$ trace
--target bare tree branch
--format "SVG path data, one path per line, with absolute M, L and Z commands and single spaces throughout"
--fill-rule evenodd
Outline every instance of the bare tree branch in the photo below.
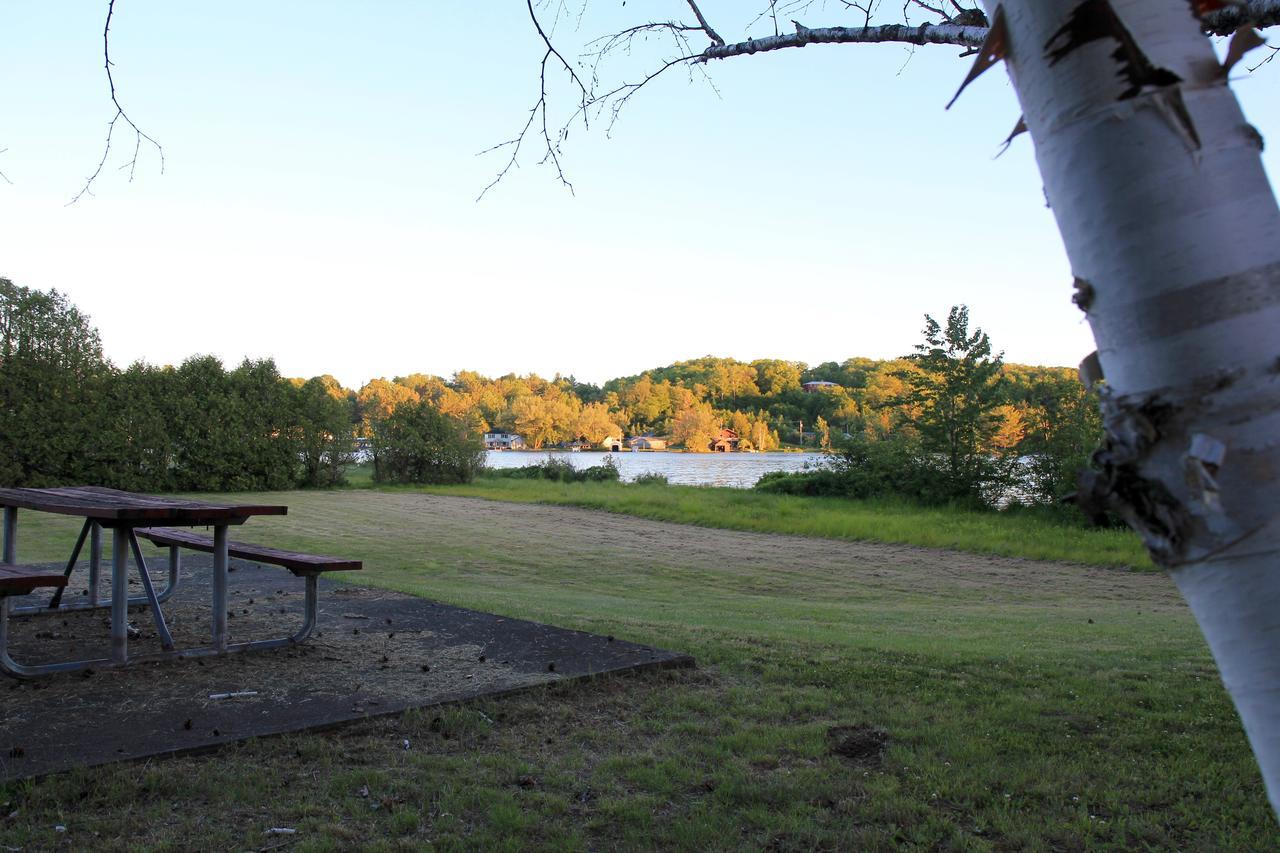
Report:
M 475 201 L 481 201 L 487 193 L 500 182 L 510 170 L 518 165 L 519 154 L 530 129 L 538 122 L 546 150 L 538 164 L 552 163 L 556 170 L 558 180 L 573 193 L 573 186 L 564 173 L 559 156 L 559 143 L 566 135 L 569 126 L 580 114 L 586 128 L 589 123 L 590 91 L 580 78 L 575 70 L 555 47 L 543 27 L 534 8 L 533 0 L 526 0 L 529 16 L 546 49 L 540 61 L 539 86 L 539 96 L 530 110 L 528 119 L 518 133 L 512 138 L 478 153 L 482 155 L 505 148 L 511 148 L 510 157 L 491 182 L 481 192 Z M 553 56 L 579 90 L 579 106 L 570 119 L 558 130 L 554 142 L 547 112 L 547 65 Z
M 884 0 L 771 0 L 745 25 L 744 34 L 760 23 L 773 24 L 773 35 L 727 43 L 705 17 L 697 0 L 684 0 L 695 20 L 687 22 L 675 20 L 640 23 L 586 42 L 578 58 L 589 64 L 590 74 L 577 72 L 554 45 L 536 12 L 534 0 L 526 0 L 527 10 L 545 49 L 540 65 L 539 96 L 518 135 L 482 153 L 510 147 L 510 158 L 481 196 L 494 187 L 515 165 L 528 134 L 540 132 L 545 150 L 539 162 L 555 165 L 557 179 L 572 190 L 561 165 L 560 148 L 572 124 L 580 118 L 585 126 L 608 111 L 607 129 L 612 129 L 620 113 L 634 95 L 659 76 L 680 65 L 700 71 L 709 84 L 706 65 L 709 61 L 816 44 L 858 44 L 897 43 L 913 47 L 927 44 L 952 45 L 964 48 L 961 56 L 972 55 L 991 33 L 984 10 L 972 0 L 892 0 L 904 23 L 876 25 L 872 19 L 879 15 Z M 1204 15 L 1201 25 L 1208 34 L 1230 34 L 1247 23 L 1260 28 L 1280 24 L 1280 0 L 1236 0 L 1235 4 Z M 654 35 L 669 40 L 674 50 L 655 62 L 654 70 L 617 84 L 602 85 L 601 69 L 607 59 L 631 55 L 636 45 Z M 576 106 L 557 130 L 547 115 L 549 99 L 547 67 L 552 60 L 566 71 L 576 91 Z M 861 20 L 862 25 L 809 28 L 793 19 L 794 33 L 781 33 L 777 25 L 779 15 L 800 15 L 825 8 L 830 4 L 838 5 Z M 540 0 L 539 6 L 550 6 L 553 25 L 565 14 L 564 0 Z M 712 42 L 701 51 L 690 42 L 699 32 Z M 1194 0 L 1168 0 L 1185 5 L 1189 15 L 1198 7 Z M 911 16 L 922 12 L 930 19 L 918 24 L 910 23 Z
M 968 9 L 954 3 L 958 12 L 953 16 L 940 9 L 915 0 L 908 3 L 943 17 L 944 23 L 914 26 L 895 24 L 877 26 L 808 28 L 795 21 L 796 32 L 710 47 L 696 60 L 701 62 L 793 47 L 803 47 L 811 43 L 875 43 L 896 42 L 912 44 L 948 44 L 970 47 L 979 47 L 987 35 L 988 27 L 975 22 L 984 18 L 978 10 Z M 1241 26 L 1251 24 L 1260 28 L 1280 24 L 1280 0 L 1240 0 L 1240 5 L 1228 7 L 1206 15 L 1203 20 L 1204 29 L 1210 34 L 1229 35 Z M 866 12 L 863 6 L 849 2 L 850 7 Z
M 160 157 L 160 169 L 162 175 L 164 170 L 164 156 L 163 149 L 157 141 L 142 131 L 127 114 L 119 101 L 113 76 L 109 48 L 109 34 L 115 0 L 109 0 L 107 13 L 103 33 L 103 46 L 104 66 L 109 87 L 111 101 L 117 111 L 108 124 L 108 131 L 101 160 L 78 193 L 68 202 L 68 206 L 74 204 L 82 197 L 90 192 L 92 185 L 101 173 L 108 160 L 117 123 L 123 120 L 135 133 L 135 146 L 130 160 L 120 167 L 129 169 L 129 181 L 133 181 L 142 141 L 145 140 L 155 147 Z
M 714 44 L 722 46 L 726 43 L 724 40 L 708 23 L 706 19 L 694 0 L 687 0 L 688 5 L 694 13 L 698 21 L 701 28 L 711 40 Z
M 1264 28 L 1280 24 L 1280 0 L 1238 0 L 1237 4 L 1226 7 L 1203 16 L 1202 21 L 1206 33 L 1217 35 L 1230 35 L 1242 26 L 1251 25 L 1258 28 Z
M 915 27 L 904 25 L 886 25 L 870 27 L 840 27 L 808 28 L 794 21 L 796 32 L 720 46 L 709 47 L 697 59 L 701 62 L 794 47 L 803 47 L 812 43 L 872 43 L 945 44 L 973 47 L 980 46 L 987 35 L 988 27 L 925 24 Z
M 1269 53 L 1266 57 L 1256 64 L 1248 67 L 1248 71 L 1251 73 L 1274 60 L 1277 54 L 1280 53 L 1280 47 L 1275 47 L 1265 46 Z

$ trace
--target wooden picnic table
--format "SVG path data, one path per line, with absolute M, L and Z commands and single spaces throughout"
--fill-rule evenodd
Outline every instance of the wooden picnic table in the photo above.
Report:
M 44 489 L 0 488 L 0 504 L 3 508 L 3 549 L 0 563 L 7 565 L 10 584 L 19 584 L 25 568 L 27 579 L 37 577 L 30 568 L 16 565 L 17 512 L 22 509 L 76 516 L 86 519 L 66 571 L 68 577 L 88 536 L 90 540 L 90 601 L 85 605 L 60 605 L 61 589 L 55 594 L 51 608 L 111 607 L 111 650 L 109 658 L 24 667 L 13 662 L 6 651 L 7 617 L 12 610 L 9 597 L 0 585 L 0 668 L 14 675 L 25 676 L 83 669 L 93 666 L 121 666 L 144 658 L 128 656 L 127 579 L 129 551 L 133 551 L 146 596 L 133 602 L 150 606 L 164 651 L 158 657 L 228 652 L 227 621 L 228 574 L 228 526 L 242 524 L 255 515 L 286 515 L 287 506 L 239 504 L 156 496 L 88 486 Z M 171 559 L 170 586 L 160 595 L 155 592 L 134 532 L 136 527 L 172 527 L 212 526 L 214 533 L 210 549 L 213 555 L 212 600 L 212 648 L 176 651 L 159 606 L 177 584 L 177 559 Z M 100 557 L 100 529 L 104 527 L 112 530 L 111 597 L 108 603 L 98 603 L 97 592 Z

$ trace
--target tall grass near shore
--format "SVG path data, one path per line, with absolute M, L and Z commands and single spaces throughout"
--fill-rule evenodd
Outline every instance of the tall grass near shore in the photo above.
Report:
M 481 478 L 468 485 L 426 488 L 433 493 L 590 508 L 651 519 L 717 528 L 914 545 L 1043 560 L 1058 560 L 1148 570 L 1154 568 L 1135 534 L 1127 529 L 1090 529 L 1026 510 L 1000 512 L 944 507 L 922 507 L 903 502 L 796 496 L 763 493 L 744 489 L 604 483 L 568 483 L 500 478 Z

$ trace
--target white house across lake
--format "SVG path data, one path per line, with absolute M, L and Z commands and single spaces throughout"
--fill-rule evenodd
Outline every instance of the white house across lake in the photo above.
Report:
M 517 434 L 498 432 L 487 432 L 484 436 L 484 445 L 487 450 L 523 450 L 525 445 L 523 437 Z

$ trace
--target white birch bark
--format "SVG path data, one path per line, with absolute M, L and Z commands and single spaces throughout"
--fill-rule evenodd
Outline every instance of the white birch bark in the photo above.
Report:
M 1111 0 L 1111 6 L 1150 65 L 1176 74 L 1181 83 L 1150 87 L 1121 100 L 1127 86 L 1112 37 L 1093 40 L 1052 61 L 1052 52 L 1066 43 L 1058 35 L 1084 0 L 1003 0 L 1009 47 L 1008 68 L 1023 107 L 1050 205 L 1054 211 L 1099 350 L 1108 444 L 1099 457 L 1107 471 L 1092 484 L 1095 497 L 1110 501 L 1142 534 L 1157 561 L 1168 569 L 1187 600 L 1211 648 L 1261 766 L 1272 806 L 1280 812 L 1280 527 L 1275 521 L 1280 505 L 1280 213 L 1260 160 L 1261 137 L 1246 121 L 1187 2 L 1164 0 Z M 983 0 L 991 17 L 999 3 Z

